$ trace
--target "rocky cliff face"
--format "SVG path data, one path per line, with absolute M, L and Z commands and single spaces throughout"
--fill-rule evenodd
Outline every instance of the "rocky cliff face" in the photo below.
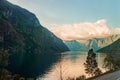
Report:
M 104 38 L 100 38 L 96 39 L 98 43 L 98 46 L 101 48 L 107 46 L 111 44 L 120 38 L 120 34 L 115 34 L 117 35 L 112 35 Z
M 56 53 L 65 51 L 69 50 L 63 42 L 52 33 L 41 25 L 40 24 L 38 20 L 34 14 L 18 6 L 14 5 L 10 3 L 5 0 L 0 0 L 0 47 L 4 49 L 9 49 L 10 53 Z
M 102 48 L 99 50 L 98 51 L 98 52 L 109 53 L 119 53 L 120 51 L 120 39 L 117 40 L 111 44 L 107 46 Z
M 73 40 L 74 41 L 68 41 L 64 43 L 69 47 L 70 50 L 81 50 L 79 51 L 83 50 L 81 51 L 87 51 L 91 48 L 95 49 L 93 50 L 96 51 L 102 48 L 111 44 L 120 38 L 120 34 L 116 34 L 118 35 L 113 35 L 103 38 L 97 38 L 85 40 L 85 42 L 84 43 Z

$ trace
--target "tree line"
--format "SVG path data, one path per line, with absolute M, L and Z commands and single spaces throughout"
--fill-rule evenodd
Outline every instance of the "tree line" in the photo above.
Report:
M 12 74 L 12 71 L 11 73 L 8 69 L 7 71 L 7 67 L 9 63 L 9 54 L 7 50 L 0 50 L 0 80 L 35 80 L 35 78 L 27 78 L 23 77 L 18 74 Z

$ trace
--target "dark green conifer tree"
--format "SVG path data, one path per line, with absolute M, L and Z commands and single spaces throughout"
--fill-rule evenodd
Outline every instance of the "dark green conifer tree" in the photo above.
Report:
M 101 74 L 101 70 L 98 68 L 98 64 L 96 60 L 96 55 L 93 51 L 93 49 L 91 49 L 88 51 L 88 55 L 85 63 L 84 63 L 86 75 L 87 73 L 90 77 L 90 74 L 92 76 L 96 76 Z

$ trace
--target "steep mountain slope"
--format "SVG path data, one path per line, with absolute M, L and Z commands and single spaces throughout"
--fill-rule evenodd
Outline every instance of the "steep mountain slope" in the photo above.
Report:
M 69 50 L 63 42 L 52 33 L 42 26 L 40 24 L 38 20 L 34 14 L 18 6 L 12 4 L 5 0 L 0 0 L 0 47 L 4 49 L 9 49 L 9 52 L 12 53 L 56 53 L 65 51 Z
M 96 51 L 111 44 L 120 38 L 120 34 L 115 34 L 117 35 L 113 35 L 103 38 L 96 38 L 92 40 L 92 49 L 93 47 L 95 51 Z
M 99 38 L 97 39 L 98 45 L 100 48 L 107 46 L 111 44 L 120 38 L 120 34 L 115 34 L 117 35 L 113 35 L 103 38 Z
M 35 15 L 28 11 L 18 6 L 14 5 L 10 3 L 5 0 L 0 0 L 0 49 L 10 50 L 9 51 L 9 53 L 12 54 L 9 58 L 9 64 L 7 68 L 14 74 L 18 74 L 17 73 L 24 77 L 37 77 L 40 75 L 44 74 L 46 70 L 48 70 L 51 65 L 56 62 L 59 58 L 59 56 L 58 55 L 54 55 L 53 53 L 57 53 L 69 50 L 65 44 L 64 45 L 63 41 L 58 38 L 52 33 L 42 26 L 40 24 L 38 20 Z M 53 54 L 50 54 L 51 53 Z
M 98 52 L 107 53 L 107 55 L 112 55 L 112 56 L 114 59 L 116 63 L 116 65 L 120 66 L 120 38 L 111 44 L 107 46 L 102 48 L 99 50 L 98 51 Z
M 112 35 L 104 38 L 100 38 L 88 39 L 83 42 L 85 43 L 81 42 L 78 42 L 74 40 L 70 41 L 66 41 L 65 43 L 69 48 L 71 50 L 82 50 L 82 46 L 84 50 L 88 51 L 91 47 L 92 49 L 93 47 L 94 51 L 100 50 L 99 49 L 109 45 L 116 41 L 116 40 L 120 38 L 120 34 L 115 34 L 117 35 Z M 84 49 L 84 48 L 85 48 L 86 49 Z
M 99 50 L 98 51 L 98 52 L 111 53 L 119 53 L 120 51 L 120 39 L 118 39 L 118 40 L 107 46 L 102 48 Z
M 96 39 L 90 39 L 86 42 L 89 43 L 85 45 L 89 48 L 87 49 L 89 49 L 93 48 L 94 50 L 95 51 L 99 49 L 98 42 Z
M 75 40 L 67 41 L 65 43 L 70 50 L 73 51 L 87 51 L 92 48 L 93 48 L 95 52 L 96 51 L 101 48 L 98 47 L 98 44 L 95 38 L 94 40 L 92 39 L 90 39 L 86 41 L 84 42 L 86 43 L 82 43 Z
M 87 46 L 83 44 L 78 42 L 79 41 L 73 40 L 71 41 L 66 41 L 65 44 L 67 45 L 70 50 L 75 51 L 87 51 L 88 49 L 88 47 Z

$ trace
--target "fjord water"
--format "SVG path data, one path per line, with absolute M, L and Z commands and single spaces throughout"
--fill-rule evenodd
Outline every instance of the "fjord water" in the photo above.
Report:
M 86 75 L 84 69 L 84 65 L 83 65 L 85 61 L 87 56 L 87 52 L 77 51 L 68 51 L 70 52 L 66 52 L 57 54 L 14 54 L 10 56 L 10 63 L 8 67 L 9 70 L 14 73 L 17 73 L 25 77 L 37 77 L 37 80 L 59 80 L 62 75 L 63 80 L 64 79 L 67 79 L 69 77 L 73 78 L 78 77 L 81 75 Z M 101 68 L 103 70 L 102 68 L 103 62 L 104 57 L 105 59 L 105 54 L 103 53 L 96 53 L 97 55 L 96 59 L 97 59 L 98 64 L 99 68 Z
M 11 72 L 15 74 L 19 74 L 24 77 L 36 77 L 46 73 L 48 70 L 49 72 L 50 67 L 55 63 L 58 61 L 59 57 L 59 55 L 53 54 L 12 54 L 11 56 L 10 54 L 10 59 L 9 63 L 8 68 Z
M 65 80 L 69 77 L 71 78 L 75 78 L 80 76 L 81 75 L 86 75 L 88 77 L 85 73 L 84 69 L 85 69 L 83 64 L 84 64 L 85 61 L 87 56 L 87 52 L 75 51 L 72 51 L 68 52 L 60 53 L 62 54 L 61 59 L 57 62 L 50 66 L 49 70 L 47 71 L 46 72 L 42 77 L 38 77 L 37 80 L 60 80 L 60 76 L 61 77 Z M 103 71 L 101 72 L 104 72 L 104 69 L 102 68 L 103 64 L 103 61 L 105 57 L 105 54 L 103 53 L 96 53 L 97 55 L 96 59 L 97 59 L 98 64 L 99 68 Z

